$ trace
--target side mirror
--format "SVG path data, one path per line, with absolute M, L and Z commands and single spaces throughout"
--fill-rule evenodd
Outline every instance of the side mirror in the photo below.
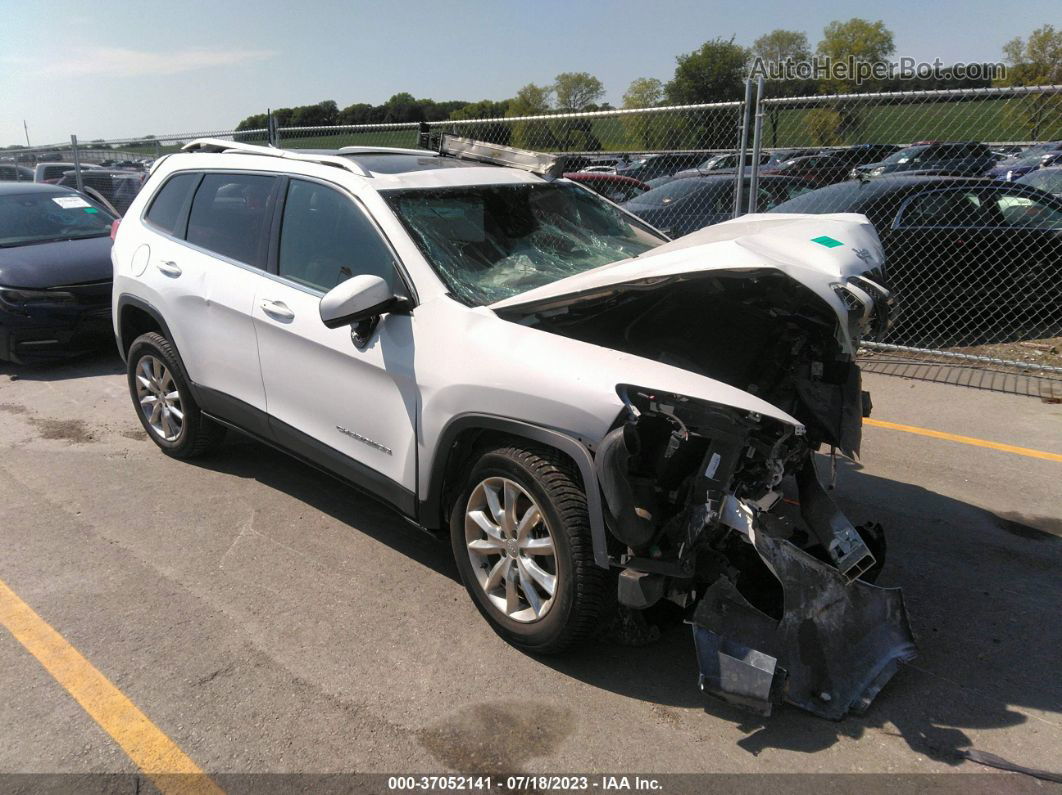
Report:
M 384 280 L 378 276 L 363 274 L 349 279 L 339 284 L 322 297 L 319 307 L 320 317 L 327 328 L 338 328 L 394 311 L 404 309 L 408 306 L 408 300 L 395 294 Z

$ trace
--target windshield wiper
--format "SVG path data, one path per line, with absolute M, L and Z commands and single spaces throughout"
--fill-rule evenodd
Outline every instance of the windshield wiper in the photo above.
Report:
M 7 243 L 0 243 L 0 248 L 9 248 L 51 243 L 58 242 L 66 242 L 74 240 L 91 239 L 108 236 L 110 232 L 104 231 L 88 235 L 66 236 L 62 237 L 33 240 L 18 241 Z

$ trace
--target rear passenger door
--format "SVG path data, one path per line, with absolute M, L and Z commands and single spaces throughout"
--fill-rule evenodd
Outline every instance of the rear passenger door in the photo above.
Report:
M 174 175 L 162 188 L 145 215 L 145 224 L 157 232 L 150 245 L 150 255 L 142 281 L 157 293 L 160 307 L 192 381 L 199 387 L 203 409 L 240 423 L 256 433 L 268 432 L 265 422 L 265 397 L 251 312 L 268 253 L 271 224 L 279 179 L 273 175 L 207 172 Z
M 417 394 L 413 365 L 412 315 L 387 314 L 364 343 L 356 346 L 349 327 L 328 329 L 320 319 L 320 297 L 339 283 L 356 275 L 371 274 L 384 278 L 397 293 L 406 292 L 398 273 L 395 255 L 380 231 L 353 197 L 335 187 L 313 180 L 291 177 L 280 212 L 281 222 L 271 280 L 262 283 L 253 310 L 268 410 L 274 437 L 288 448 L 364 486 L 411 514 L 415 487 L 415 441 Z

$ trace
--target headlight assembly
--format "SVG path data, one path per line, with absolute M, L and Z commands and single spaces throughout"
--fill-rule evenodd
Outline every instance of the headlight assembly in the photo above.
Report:
M 36 290 L 5 288 L 0 288 L 0 302 L 15 306 L 20 306 L 44 304 L 66 304 L 73 303 L 77 300 L 72 293 L 58 290 Z

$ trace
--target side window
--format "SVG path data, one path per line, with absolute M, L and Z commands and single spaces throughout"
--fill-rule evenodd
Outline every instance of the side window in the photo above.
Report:
M 276 177 L 240 174 L 207 174 L 203 179 L 194 197 L 190 213 L 186 238 L 188 242 L 242 263 L 263 268 L 271 214 L 270 196 L 276 181 Z
M 1003 191 L 993 191 L 990 195 L 990 200 L 999 208 L 1003 226 L 1044 229 L 1062 229 L 1062 211 L 1045 203 L 1034 197 Z
M 911 200 L 904 209 L 900 218 L 900 227 L 939 226 L 957 226 L 972 227 L 993 225 L 992 215 L 981 199 L 975 192 L 964 190 L 944 190 L 925 193 Z
M 289 184 L 283 215 L 278 262 L 278 275 L 312 288 L 327 291 L 341 282 L 356 275 L 370 274 L 381 277 L 390 285 L 395 286 L 396 276 L 394 257 L 378 231 L 350 197 L 332 188 L 315 183 L 292 179 Z
M 180 234 L 176 228 L 189 194 L 194 187 L 200 175 L 191 173 L 183 173 L 172 177 L 163 185 L 153 199 L 144 219 L 155 227 L 170 234 Z

